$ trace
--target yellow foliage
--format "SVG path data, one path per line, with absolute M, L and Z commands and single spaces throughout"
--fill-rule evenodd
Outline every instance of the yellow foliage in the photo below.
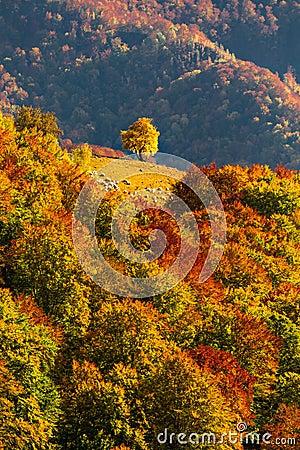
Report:
M 129 150 L 137 154 L 138 158 L 142 160 L 144 155 L 148 157 L 155 154 L 158 150 L 158 138 L 160 134 L 156 127 L 151 124 L 151 118 L 142 117 L 132 124 L 127 131 L 121 131 L 121 137 L 124 150 Z

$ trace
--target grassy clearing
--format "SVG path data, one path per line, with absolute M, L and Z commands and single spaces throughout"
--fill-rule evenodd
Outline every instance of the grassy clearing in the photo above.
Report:
M 106 177 L 117 180 L 128 179 L 131 183 L 130 187 L 120 181 L 120 188 L 128 190 L 130 192 L 148 187 L 155 188 L 161 187 L 165 188 L 169 187 L 170 189 L 176 182 L 176 180 L 184 178 L 185 172 L 176 169 L 147 162 L 143 162 L 136 160 L 120 159 L 116 159 L 105 157 L 101 157 L 97 158 L 93 158 L 89 170 L 96 170 L 105 173 Z M 154 173 L 158 171 L 161 173 Z

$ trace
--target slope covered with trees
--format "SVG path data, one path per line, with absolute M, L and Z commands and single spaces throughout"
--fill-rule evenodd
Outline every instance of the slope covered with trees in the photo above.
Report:
M 145 1 L 71 0 L 66 1 L 18 0 L 12 5 L 4 1 L 0 1 L 0 101 L 5 112 L 16 111 L 16 106 L 23 103 L 55 111 L 66 136 L 76 143 L 86 141 L 107 147 L 120 148 L 119 128 L 125 129 L 139 117 L 153 117 L 155 124 L 163 131 L 162 150 L 171 153 L 182 154 L 192 161 L 206 164 L 215 160 L 218 164 L 263 162 L 275 167 L 280 162 L 291 168 L 299 168 L 299 86 L 296 81 L 299 74 L 299 6 L 295 0 L 273 2 L 176 0 L 171 2 L 154 0 Z M 201 71 L 192 82 L 188 78 L 196 69 Z
M 228 229 L 225 252 L 215 273 L 205 283 L 199 284 L 197 280 L 210 244 L 210 224 L 203 206 L 186 186 L 186 182 L 200 179 L 196 168 L 185 175 L 182 183 L 165 177 L 165 183 L 190 206 L 198 224 L 200 239 L 198 258 L 190 274 L 171 290 L 163 294 L 143 299 L 123 298 L 108 293 L 92 282 L 80 266 L 72 243 L 71 216 L 78 193 L 88 177 L 83 167 L 73 161 L 57 144 L 58 129 L 52 116 L 25 110 L 14 120 L 0 116 L 0 163 L 1 173 L 0 240 L 1 283 L 0 298 L 0 418 L 0 446 L 4 449 L 123 449 L 150 450 L 158 448 L 157 435 L 167 428 L 169 433 L 215 433 L 218 438 L 225 432 L 235 432 L 237 422 L 247 422 L 249 431 L 270 432 L 274 438 L 300 439 L 299 420 L 300 387 L 299 382 L 300 337 L 299 320 L 299 213 L 300 183 L 299 174 L 281 167 L 273 171 L 266 166 L 256 165 L 251 168 L 228 165 L 218 169 L 214 165 L 201 168 L 214 184 L 224 204 Z M 146 277 L 165 270 L 178 253 L 178 230 L 161 211 L 146 201 L 143 215 L 137 216 L 131 227 L 131 238 L 136 248 L 147 249 L 149 232 L 158 225 L 167 232 L 168 244 L 165 252 L 155 261 L 140 267 L 125 260 L 114 247 L 111 235 L 110 216 L 117 206 L 134 188 L 134 179 L 127 192 L 110 191 L 97 215 L 96 227 L 99 244 L 106 258 L 121 272 L 131 276 L 140 271 Z M 231 449 L 233 445 L 225 441 L 217 447 L 223 450 Z M 262 444 L 261 449 L 286 447 L 276 445 Z M 239 443 L 235 448 L 250 449 L 250 445 Z M 32 117 L 37 118 L 38 126 L 33 125 Z M 164 448 L 174 448 L 173 444 L 166 443 Z M 185 448 L 195 448 L 190 442 Z M 198 448 L 210 448 L 207 443 Z

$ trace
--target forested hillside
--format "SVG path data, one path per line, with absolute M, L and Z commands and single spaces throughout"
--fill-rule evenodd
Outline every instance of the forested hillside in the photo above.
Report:
M 281 450 L 300 446 L 300 324 L 299 320 L 300 276 L 300 8 L 297 0 L 0 0 L 0 450 L 151 450 L 188 448 L 231 450 Z M 119 293 L 93 281 L 105 272 L 94 263 L 92 242 L 111 268 L 131 287 L 134 279 L 149 281 L 166 273 L 183 257 L 171 275 L 175 278 L 192 261 L 191 269 L 168 289 L 145 295 Z M 209 211 L 189 186 L 207 195 L 203 172 L 212 183 L 220 197 L 226 221 L 226 243 L 223 253 L 221 229 L 213 230 L 211 221 L 222 213 L 210 203 Z M 160 166 L 160 176 L 154 171 L 158 137 L 160 152 L 180 156 L 198 164 L 187 170 Z M 154 258 L 134 260 L 122 253 L 114 234 L 116 228 L 127 231 L 125 246 L 148 256 L 165 241 L 165 250 Z M 138 127 L 127 128 L 138 119 L 153 136 L 146 148 Z M 202 284 L 198 279 L 212 251 L 213 274 Z M 178 198 L 186 208 L 179 218 L 186 226 L 183 235 L 173 213 Z M 135 151 L 142 161 L 122 160 L 122 141 L 125 149 Z M 114 160 L 115 174 L 108 176 L 107 167 Z M 92 233 L 88 218 L 93 210 L 95 214 Z M 199 239 L 188 225 L 192 216 Z M 94 210 L 94 200 L 103 197 L 102 204 Z M 125 205 L 122 215 L 114 216 L 120 205 Z M 148 162 L 143 162 L 143 153 L 152 154 Z M 238 437 L 234 444 L 229 439 L 230 432 Z M 82 210 L 78 204 L 78 197 L 85 200 Z M 246 433 L 256 433 L 252 443 Z M 140 139 L 139 146 L 132 145 L 132 139 Z M 221 258 L 218 265 L 214 259 L 218 251 Z
M 12 3 L 0 0 L 0 102 L 5 113 L 14 112 L 17 105 L 26 104 L 55 112 L 66 137 L 76 143 L 85 141 L 107 147 L 120 148 L 119 129 L 125 129 L 139 116 L 151 116 L 161 132 L 161 151 L 184 156 L 195 163 L 208 164 L 214 161 L 219 165 L 230 163 L 249 164 L 266 163 L 274 168 L 279 162 L 292 169 L 299 169 L 299 134 L 300 88 L 296 81 L 299 75 L 300 9 L 297 1 L 216 1 L 206 0 L 143 1 L 75 0 L 61 1 L 33 0 L 17 0 Z
M 72 212 L 79 193 L 88 176 L 83 166 L 87 159 L 72 160 L 56 143 L 60 132 L 52 115 L 32 110 L 22 110 L 15 120 L 0 115 L 0 160 L 1 192 L 0 215 L 0 265 L 1 269 L 0 316 L 0 449 L 75 450 L 155 450 L 159 448 L 181 448 L 180 444 L 158 444 L 157 436 L 165 431 L 194 437 L 184 448 L 195 448 L 195 433 L 214 433 L 219 440 L 222 433 L 235 432 L 237 424 L 246 424 L 247 430 L 271 436 L 261 449 L 284 449 L 288 438 L 295 449 L 300 439 L 300 395 L 299 372 L 300 349 L 299 308 L 299 213 L 300 175 L 279 166 L 274 172 L 268 166 L 256 165 L 250 168 L 229 165 L 222 168 L 208 166 L 201 168 L 216 187 L 224 205 L 227 223 L 227 242 L 224 254 L 216 271 L 205 283 L 198 283 L 198 275 L 208 252 L 211 236 L 208 216 L 202 204 L 186 186 L 190 179 L 197 183 L 200 178 L 196 168 L 182 175 L 182 182 L 166 175 L 158 186 L 154 178 L 150 184 L 170 197 L 178 194 L 193 211 L 200 234 L 198 257 L 190 274 L 172 289 L 163 294 L 137 300 L 112 295 L 93 283 L 80 266 L 72 242 Z M 130 229 L 131 239 L 137 249 L 144 250 L 149 247 L 149 233 L 158 225 L 165 231 L 168 241 L 167 251 L 155 261 L 141 265 L 130 263 L 117 252 L 112 239 L 111 217 L 117 205 L 135 190 L 149 184 L 150 176 L 139 171 L 126 188 L 109 190 L 97 214 L 96 231 L 99 246 L 108 262 L 124 275 L 150 277 L 169 268 L 181 246 L 177 228 L 165 213 L 168 209 L 166 197 L 160 196 L 162 211 L 154 208 L 146 196 L 143 205 L 144 212 L 136 217 Z M 226 440 L 217 446 L 222 450 L 253 449 L 240 437 L 234 446 Z M 82 246 L 86 243 L 84 221 L 82 225 Z M 201 442 L 197 448 L 209 449 L 211 444 Z

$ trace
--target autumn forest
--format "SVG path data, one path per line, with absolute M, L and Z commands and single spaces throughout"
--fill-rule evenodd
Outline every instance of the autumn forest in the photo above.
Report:
M 300 9 L 297 1 L 215 0 L 65 0 L 0 0 L 0 450 L 153 450 L 168 449 L 273 450 L 300 447 L 300 173 L 300 47 Z M 180 256 L 184 239 L 186 260 L 195 251 L 194 236 L 188 226 L 183 237 L 172 213 L 176 199 L 180 198 L 194 219 L 199 237 L 194 264 L 185 277 L 163 292 L 146 295 L 120 295 L 103 287 L 88 274 L 98 272 L 87 249 L 92 239 L 87 218 L 77 216 L 79 197 L 87 186 L 89 197 L 85 204 L 88 218 L 95 198 L 104 197 L 95 213 L 95 242 L 110 266 L 127 279 L 150 279 L 164 274 Z M 129 201 L 139 211 L 130 224 L 130 244 L 142 254 L 152 249 L 151 233 L 159 228 L 166 239 L 165 251 L 149 262 L 135 262 L 119 252 L 114 238 L 113 217 L 120 204 Z M 221 230 L 214 237 L 211 222 L 214 209 L 209 214 L 203 200 L 195 193 L 207 188 L 202 178 L 208 179 L 221 202 L 226 223 L 226 242 L 213 272 L 203 283 L 198 280 L 212 247 L 221 247 Z M 187 171 L 166 165 L 155 169 L 157 155 L 163 152 L 192 162 Z M 156 146 L 146 148 L 136 123 L 145 126 Z M 117 227 L 125 230 L 127 217 L 118 215 Z M 137 159 L 122 159 L 129 149 L 137 153 Z M 81 247 L 85 262 L 80 261 L 76 245 Z M 108 167 L 113 163 L 114 173 L 108 179 Z M 187 223 L 188 213 L 182 213 L 182 221 Z M 79 231 L 75 246 L 74 228 Z
M 268 164 L 274 169 L 279 162 L 290 168 L 299 168 L 299 118 L 300 110 L 298 77 L 300 72 L 299 53 L 299 5 L 295 0 L 281 1 L 231 0 L 227 2 L 207 0 L 142 1 L 78 0 L 59 1 L 41 0 L 17 0 L 12 3 L 2 0 L 0 4 L 0 102 L 4 110 L 11 111 L 21 104 L 30 105 L 55 112 L 65 137 L 75 143 L 86 142 L 120 149 L 119 131 L 141 116 L 153 117 L 161 132 L 160 151 L 178 155 L 202 165 L 214 162 L 218 164 Z

